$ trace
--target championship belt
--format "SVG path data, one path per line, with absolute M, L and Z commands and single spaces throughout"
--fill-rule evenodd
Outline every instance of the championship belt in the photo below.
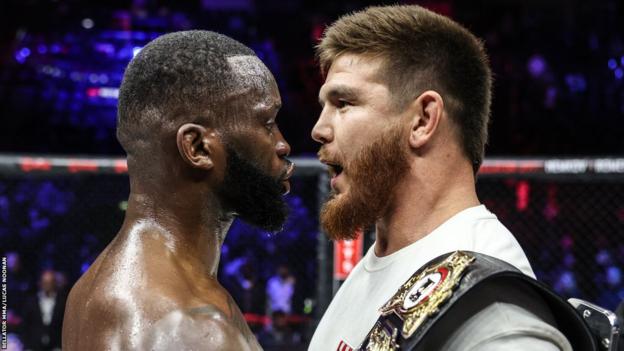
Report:
M 514 267 L 505 262 L 483 254 L 467 251 L 458 251 L 438 257 L 426 264 L 412 275 L 398 290 L 390 300 L 380 308 L 380 316 L 360 347 L 360 351 L 431 350 L 431 339 L 440 339 L 451 334 L 469 315 L 464 318 L 443 318 L 453 306 L 455 314 L 462 310 L 462 305 L 469 305 L 473 294 L 468 293 L 474 289 L 484 287 L 486 283 L 503 281 L 511 287 L 525 286 L 538 293 L 536 296 L 551 310 L 556 326 L 568 339 L 575 350 L 597 350 L 596 345 L 591 333 L 581 317 L 572 306 L 541 283 L 527 276 Z M 510 288 L 508 294 L 515 294 L 514 288 Z

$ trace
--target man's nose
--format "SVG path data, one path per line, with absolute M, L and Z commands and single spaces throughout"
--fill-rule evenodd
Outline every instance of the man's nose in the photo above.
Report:
M 278 135 L 276 146 L 276 152 L 279 157 L 285 157 L 289 156 L 291 151 L 291 147 L 290 146 L 281 133 L 281 131 L 277 131 Z
M 333 139 L 333 131 L 331 126 L 329 122 L 329 117 L 322 110 L 317 122 L 313 128 L 311 133 L 312 139 L 320 143 L 325 144 L 331 142 Z

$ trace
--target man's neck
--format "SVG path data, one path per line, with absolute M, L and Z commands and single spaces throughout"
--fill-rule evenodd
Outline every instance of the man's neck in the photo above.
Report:
M 418 174 L 413 171 L 405 176 L 397 188 L 391 206 L 386 213 L 376 224 L 376 237 L 375 254 L 380 257 L 391 254 L 423 238 L 447 220 L 467 208 L 480 205 L 476 193 L 473 176 L 464 170 L 441 167 L 437 170 L 432 167 L 415 167 L 411 169 L 427 169 L 427 174 Z
M 216 277 L 222 245 L 226 234 L 233 220 L 233 216 L 224 216 L 215 199 L 201 198 L 195 193 L 182 191 L 160 192 L 143 192 L 133 190 L 130 194 L 125 218 L 121 233 L 133 242 L 142 242 L 149 249 L 153 247 L 159 250 L 164 249 L 177 262 L 188 262 L 190 267 L 197 268 L 200 264 L 202 271 Z M 149 235 L 149 241 L 143 238 Z

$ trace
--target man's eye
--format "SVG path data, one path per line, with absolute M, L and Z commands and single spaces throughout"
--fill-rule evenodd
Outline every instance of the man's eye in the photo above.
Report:
M 351 103 L 345 100 L 338 100 L 337 105 L 338 108 L 341 109 L 345 107 L 353 105 Z
M 265 123 L 265 127 L 266 127 L 268 131 L 273 131 L 274 127 L 276 126 L 276 122 L 272 121 Z

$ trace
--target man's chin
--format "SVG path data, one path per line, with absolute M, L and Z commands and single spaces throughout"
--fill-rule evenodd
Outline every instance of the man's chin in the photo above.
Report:
M 320 218 L 322 226 L 330 239 L 335 240 L 351 240 L 357 238 L 358 229 L 361 228 L 359 221 L 357 210 L 354 211 L 353 203 L 345 193 L 336 193 L 332 191 L 329 198 L 325 203 L 322 209 Z

